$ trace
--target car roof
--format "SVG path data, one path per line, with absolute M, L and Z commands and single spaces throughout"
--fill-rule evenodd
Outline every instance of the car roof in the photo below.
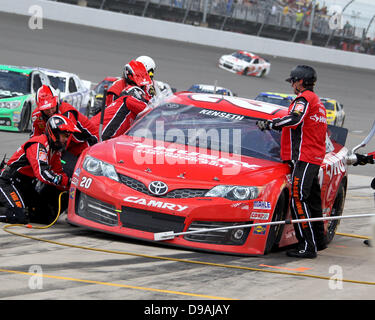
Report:
M 244 98 L 229 96 L 224 96 L 216 94 L 193 93 L 189 92 L 180 92 L 168 98 L 165 102 L 172 102 L 181 104 L 192 105 L 205 109 L 215 110 L 224 112 L 233 113 L 256 118 L 267 119 L 272 119 L 276 117 L 282 117 L 287 115 L 288 108 L 281 106 L 265 102 Z
M 119 77 L 112 76 L 108 76 L 106 77 L 101 81 L 115 81 L 121 78 Z
M 265 96 L 274 96 L 278 97 L 289 98 L 293 99 L 297 96 L 295 95 L 282 93 L 272 92 L 262 92 L 258 95 Z
M 237 52 L 248 56 L 252 58 L 259 58 L 261 57 L 251 52 L 246 51 L 242 50 L 238 50 Z
M 68 77 L 72 75 L 78 76 L 76 74 L 64 71 L 58 70 L 49 69 L 45 68 L 40 68 L 38 69 L 42 71 L 46 74 L 51 76 Z
M 322 98 L 321 96 L 320 100 L 323 102 L 327 101 L 328 102 L 332 102 L 336 103 L 338 101 L 336 99 L 328 98 Z
M 17 72 L 20 73 L 29 74 L 33 71 L 37 70 L 37 68 L 22 66 L 4 65 L 0 65 L 0 70 L 4 70 Z

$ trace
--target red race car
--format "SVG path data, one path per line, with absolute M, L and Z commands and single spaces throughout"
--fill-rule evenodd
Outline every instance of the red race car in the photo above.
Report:
M 290 182 L 291 176 L 289 167 L 280 161 L 280 131 L 261 131 L 256 125 L 256 120 L 283 117 L 287 112 L 287 108 L 258 101 L 235 97 L 186 92 L 172 96 L 142 117 L 122 136 L 95 145 L 85 151 L 78 160 L 71 183 L 68 213 L 68 221 L 73 224 L 96 230 L 144 240 L 154 241 L 155 234 L 169 231 L 180 232 L 274 221 L 290 218 L 289 200 L 291 187 Z M 162 243 L 196 249 L 235 254 L 254 255 L 265 254 L 275 248 L 296 243 L 293 224 L 281 225 L 231 228 L 218 231 L 188 234 L 175 237 Z M 338 128 L 336 132 L 327 131 L 336 141 L 327 136 L 326 147 L 327 153 L 320 173 L 324 216 L 341 215 L 345 198 L 347 183 L 347 173 L 345 159 L 348 151 L 344 146 L 347 130 Z M 334 237 L 338 221 L 326 222 L 326 231 L 330 240 Z

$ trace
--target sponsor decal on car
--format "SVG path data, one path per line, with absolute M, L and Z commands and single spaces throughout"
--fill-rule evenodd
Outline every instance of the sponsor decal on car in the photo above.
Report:
M 271 206 L 270 202 L 262 201 L 254 201 L 253 208 L 254 209 L 260 209 L 267 210 L 271 210 Z
M 266 231 L 266 227 L 264 226 L 256 226 L 255 228 L 254 226 L 253 233 L 255 235 L 265 235 Z
M 268 220 L 269 218 L 269 213 L 257 212 L 252 212 L 250 216 L 250 219 L 263 220 Z
M 184 206 L 177 204 L 170 203 L 161 201 L 153 200 L 152 199 L 148 200 L 146 199 L 133 196 L 129 196 L 123 199 L 125 200 L 123 201 L 127 202 L 139 204 L 151 207 L 164 208 L 173 211 L 181 212 L 189 208 L 187 207 L 189 206 Z

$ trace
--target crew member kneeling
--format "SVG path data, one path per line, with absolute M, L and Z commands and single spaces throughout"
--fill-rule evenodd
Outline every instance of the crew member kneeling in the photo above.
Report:
M 68 189 L 69 185 L 69 177 L 63 172 L 61 164 L 61 151 L 64 150 L 72 134 L 81 132 L 70 119 L 61 115 L 53 115 L 47 121 L 45 133 L 31 138 L 18 149 L 9 160 L 0 173 L 0 206 L 3 206 L 0 215 L 0 221 L 2 222 L 26 224 L 30 221 L 44 223 L 48 223 L 52 222 L 57 213 L 58 205 L 58 196 L 60 192 Z

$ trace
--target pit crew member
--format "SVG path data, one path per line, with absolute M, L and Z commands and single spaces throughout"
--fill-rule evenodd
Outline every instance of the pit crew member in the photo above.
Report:
M 61 152 L 65 147 L 72 133 L 79 133 L 77 126 L 67 117 L 60 115 L 53 115 L 48 120 L 46 124 L 46 130 L 44 134 L 34 136 L 22 145 L 12 156 L 1 171 L 0 178 L 0 202 L 1 206 L 0 221 L 4 222 L 26 224 L 29 220 L 44 223 L 48 223 L 57 215 L 58 201 L 58 196 L 60 192 L 67 189 L 69 185 L 69 178 L 63 171 L 61 164 Z M 67 202 L 62 207 L 67 207 Z
M 289 107 L 288 115 L 280 119 L 267 120 L 258 122 L 258 126 L 261 130 L 268 129 L 281 130 L 281 159 L 289 163 L 292 170 L 292 189 L 291 206 L 294 219 L 305 219 L 322 217 L 321 192 L 318 177 L 320 167 L 325 155 L 325 141 L 327 128 L 326 111 L 318 96 L 314 92 L 314 87 L 317 80 L 317 73 L 312 67 L 305 65 L 298 65 L 291 71 L 290 76 L 286 81 L 290 83 L 297 97 L 292 102 Z M 296 223 L 294 226 L 298 243 L 297 248 L 286 251 L 288 256 L 303 258 L 315 258 L 318 250 L 326 249 L 326 242 L 323 221 L 315 222 Z

